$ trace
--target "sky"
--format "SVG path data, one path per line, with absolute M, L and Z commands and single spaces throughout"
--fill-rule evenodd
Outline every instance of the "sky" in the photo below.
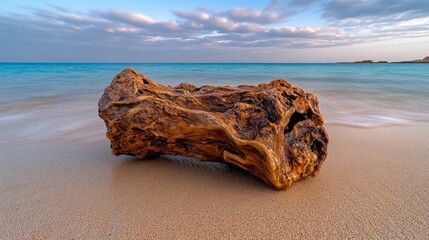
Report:
M 0 0 L 0 62 L 323 62 L 356 61 L 365 59 L 395 61 L 419 59 L 429 55 L 429 0 L 249 0 L 224 1 L 218 0 L 145 1 L 141 0 L 118 1 L 111 0 Z

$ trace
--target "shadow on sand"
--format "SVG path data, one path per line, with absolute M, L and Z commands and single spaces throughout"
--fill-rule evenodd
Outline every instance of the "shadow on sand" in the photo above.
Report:
M 157 158 L 147 159 L 140 159 L 128 156 L 122 158 L 119 164 L 115 164 L 112 169 L 112 180 L 114 185 L 125 185 L 127 180 L 137 184 L 156 186 L 163 188 L 179 184 L 200 186 L 204 185 L 207 187 L 214 184 L 219 185 L 228 185 L 232 188 L 238 187 L 243 188 L 254 188 L 269 190 L 272 188 L 255 176 L 250 173 L 230 164 L 226 164 L 215 162 L 203 162 L 193 158 L 178 156 L 170 156 L 164 155 Z

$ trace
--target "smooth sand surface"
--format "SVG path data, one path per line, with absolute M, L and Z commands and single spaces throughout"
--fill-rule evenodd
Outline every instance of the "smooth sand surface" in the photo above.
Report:
M 305 239 L 386 238 L 429 239 L 429 125 L 420 126 L 390 127 L 371 129 L 360 129 L 336 126 L 328 126 L 330 137 L 329 155 L 318 176 L 298 182 L 286 191 L 275 191 L 251 175 L 239 169 L 219 164 L 199 164 L 193 161 L 165 159 L 139 160 L 127 156 L 117 157 L 111 156 L 108 141 L 95 144 L 63 143 L 42 143 L 0 148 L 0 239 L 43 238 L 65 239 L 76 238 L 94 239 L 117 238 L 126 239 L 157 238 L 282 238 Z

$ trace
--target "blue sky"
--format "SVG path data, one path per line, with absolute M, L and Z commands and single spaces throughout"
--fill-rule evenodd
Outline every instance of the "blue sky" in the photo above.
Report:
M 367 59 L 395 61 L 422 58 L 429 55 L 429 3 L 425 0 L 301 0 L 217 1 L 211 0 L 199 1 L 193 0 L 171 1 L 162 0 L 152 1 L 120 1 L 46 0 L 42 1 L 28 0 L 1 0 L 0 5 L 0 61 L 49 62 L 325 62 L 348 61 Z

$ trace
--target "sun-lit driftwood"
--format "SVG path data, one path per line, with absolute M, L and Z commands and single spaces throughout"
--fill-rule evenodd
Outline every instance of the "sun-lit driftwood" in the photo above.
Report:
M 104 119 L 107 129 L 107 136 L 111 142 L 112 154 L 117 155 L 125 154 L 143 158 L 153 157 L 161 154 L 190 156 L 203 161 L 211 161 L 231 163 L 259 177 L 278 190 L 288 188 L 293 182 L 311 175 L 316 175 L 327 155 L 328 136 L 323 126 L 324 122 L 319 110 L 317 97 L 293 86 L 284 80 L 275 80 L 268 84 L 260 84 L 256 86 L 242 85 L 237 87 L 195 86 L 184 82 L 176 87 L 166 87 L 153 81 L 131 69 L 126 69 L 113 79 L 112 83 L 105 90 L 98 104 L 100 118 Z

